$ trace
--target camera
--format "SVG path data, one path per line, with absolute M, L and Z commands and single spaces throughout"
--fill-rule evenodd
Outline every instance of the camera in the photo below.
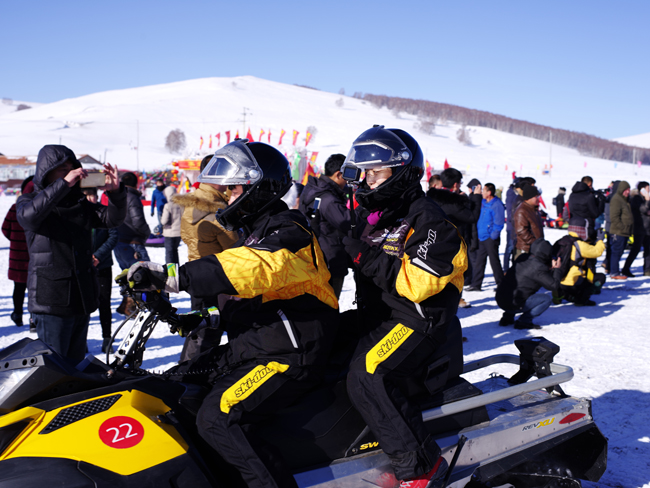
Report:
M 80 188 L 89 188 L 105 186 L 105 175 L 103 171 L 89 171 L 87 177 L 82 179 L 80 182 Z
M 362 170 L 355 166 L 343 166 L 342 169 L 342 176 L 344 180 L 351 182 L 360 182 Z

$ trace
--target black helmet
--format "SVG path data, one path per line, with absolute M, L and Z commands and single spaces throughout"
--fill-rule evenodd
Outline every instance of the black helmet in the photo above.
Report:
M 405 131 L 398 129 L 386 129 L 382 126 L 375 126 L 360 135 L 354 142 L 340 171 L 346 174 L 345 169 L 356 169 L 364 171 L 385 168 L 393 168 L 391 177 L 374 189 L 370 189 L 365 178 L 356 193 L 356 198 L 360 205 L 369 210 L 374 211 L 384 209 L 407 189 L 413 186 L 420 185 L 420 181 L 424 172 L 424 160 L 422 152 L 416 140 Z
M 238 139 L 217 151 L 198 178 L 198 182 L 222 185 L 242 185 L 244 192 L 235 202 L 225 209 L 217 211 L 217 221 L 228 230 L 234 230 L 250 224 L 255 221 L 257 217 L 273 206 L 291 187 L 292 181 L 289 163 L 284 155 L 271 146 L 260 142 L 249 143 L 247 139 Z

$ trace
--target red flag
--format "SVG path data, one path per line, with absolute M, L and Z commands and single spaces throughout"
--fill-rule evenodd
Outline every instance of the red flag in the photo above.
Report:
M 235 139 L 239 139 L 240 138 L 239 135 L 238 129 L 236 132 Z
M 249 127 L 246 138 L 250 141 L 248 142 L 255 142 L 255 141 L 252 135 L 250 128 Z
M 306 137 L 305 143 L 305 147 L 307 146 L 311 139 L 312 135 L 310 132 L 307 132 Z
M 297 139 L 299 132 L 295 130 L 293 130 L 293 144 L 295 147 Z
M 282 141 L 283 137 L 286 132 L 285 132 L 283 128 L 281 131 L 278 145 L 282 145 Z
M 262 140 L 262 138 L 265 133 L 265 132 L 262 128 L 260 131 L 259 141 L 261 142 Z
M 218 146 L 220 146 L 220 133 L 217 133 L 215 137 L 216 137 L 218 142 L 217 143 Z
M 311 176 L 316 176 L 316 174 L 312 166 L 312 160 L 316 161 L 315 160 L 315 156 L 319 153 L 313 153 L 311 158 L 307 165 L 302 181 L 302 185 L 306 185 L 308 181 L 308 177 Z
M 204 141 L 203 137 L 201 135 L 200 140 L 200 149 L 202 148 Z
M 212 149 L 212 136 L 210 133 L 209 140 L 209 148 Z
M 431 178 L 432 174 L 432 170 L 429 162 L 427 158 L 425 168 L 426 166 L 426 176 L 428 182 Z
M 226 136 L 227 140 L 226 144 L 229 144 L 230 143 L 231 133 L 230 131 L 225 131 Z
M 451 167 L 446 158 L 444 164 L 444 169 L 447 169 Z
M 271 141 L 271 130 L 269 130 L 268 135 L 268 142 L 270 145 Z

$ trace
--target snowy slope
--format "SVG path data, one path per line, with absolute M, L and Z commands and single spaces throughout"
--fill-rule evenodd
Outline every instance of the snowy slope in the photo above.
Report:
M 299 130 L 303 138 L 306 127 L 313 124 L 319 131 L 308 149 L 319 151 L 321 164 L 331 152 L 346 152 L 355 136 L 375 122 L 409 130 L 420 142 L 433 166 L 440 169 L 445 158 L 458 168 L 467 172 L 466 181 L 473 177 L 507 186 L 512 170 L 537 177 L 548 204 L 560 185 L 570 188 L 584 173 L 594 176 L 596 187 L 603 187 L 613 179 L 625 178 L 632 184 L 641 179 L 650 180 L 649 168 L 638 169 L 628 164 L 585 158 L 568 148 L 552 147 L 553 172 L 548 176 L 540 173 L 549 160 L 549 144 L 477 127 L 472 133 L 473 147 L 460 146 L 455 136 L 457 125 L 437 127 L 435 135 L 428 136 L 413 130 L 414 118 L 400 117 L 345 96 L 342 109 L 334 103 L 342 96 L 246 77 L 227 79 L 214 78 L 97 94 L 45 105 L 18 113 L 0 114 L 0 152 L 10 155 L 34 155 L 42 145 L 60 141 L 80 153 L 103 156 L 105 148 L 110 162 L 135 169 L 136 120 L 140 121 L 140 168 L 158 168 L 168 164 L 172 157 L 162 149 L 165 134 L 177 127 L 185 131 L 191 150 L 198 150 L 198 137 L 226 130 L 241 130 L 242 107 L 250 109 L 247 119 L 256 138 L 261 128 L 272 130 L 274 144 L 282 127 L 286 132 L 283 150 L 291 151 L 291 130 Z M 556 361 L 574 367 L 575 379 L 563 387 L 570 395 L 592 397 L 596 422 L 609 440 L 609 467 L 601 483 L 584 485 L 590 487 L 650 487 L 650 381 L 647 364 L 650 346 L 645 342 L 649 278 L 633 278 L 624 283 L 607 283 L 601 295 L 594 297 L 599 306 L 582 308 L 566 304 L 554 306 L 537 320 L 544 328 L 533 333 L 497 326 L 501 313 L 494 300 L 494 282 L 488 266 L 483 292 L 465 293 L 473 308 L 458 310 L 464 330 L 466 361 L 502 352 L 515 353 L 514 339 L 540 334 L 562 346 Z M 183 342 L 160 325 L 149 342 L 144 367 L 162 370 L 177 361 Z M 13 283 L 0 276 L 0 349 L 30 334 L 11 323 Z M 88 343 L 90 352 L 100 356 L 101 334 L 98 316 L 93 313 Z M 354 296 L 353 281 L 347 276 L 340 308 L 351 309 Z M 8 264 L 8 241 L 0 235 L 0 272 L 5 274 Z M 184 293 L 172 299 L 181 312 L 189 310 L 189 298 Z M 0 218 L 4 216 L 15 198 L 0 195 Z M 151 248 L 150 253 L 153 261 L 164 262 L 164 250 Z M 547 238 L 553 242 L 562 235 L 561 231 L 547 230 Z M 117 289 L 113 289 L 113 309 L 120 303 Z M 640 257 L 631 271 L 642 274 Z M 181 261 L 186 261 L 187 249 L 181 244 Z M 114 313 L 114 329 L 122 318 Z
M 44 104 L 39 103 L 19 101 L 14 100 L 6 98 L 3 98 L 0 102 L 0 116 L 16 112 L 17 107 L 20 105 L 26 105 L 33 108 L 43 105 Z
M 641 147 L 650 148 L 650 133 L 641 134 L 614 139 L 616 141 L 621 143 Z
M 407 130 L 415 136 L 435 170 L 440 170 L 446 158 L 452 166 L 498 186 L 508 186 L 512 171 L 538 177 L 540 186 L 548 193 L 556 193 L 558 186 L 570 186 L 584 174 L 603 175 L 595 183 L 598 188 L 606 186 L 613 177 L 627 179 L 633 184 L 639 179 L 650 179 L 650 169 L 643 167 L 638 176 L 633 165 L 584 157 L 574 150 L 519 136 L 479 127 L 471 127 L 472 146 L 461 146 L 456 137 L 457 125 L 436 126 L 435 134 L 427 135 L 415 129 L 417 118 L 403 114 L 397 116 L 386 109 L 380 110 L 361 100 L 330 93 L 245 76 L 233 78 L 207 78 L 154 86 L 104 92 L 42 105 L 29 110 L 0 115 L 0 152 L 10 156 L 35 155 L 42 145 L 61 142 L 80 154 L 87 153 L 103 161 L 105 153 L 108 161 L 130 169 L 160 169 L 168 167 L 174 158 L 208 153 L 209 134 L 221 133 L 221 141 L 225 142 L 225 131 L 230 130 L 233 138 L 237 129 L 243 138 L 250 127 L 255 140 L 259 139 L 261 129 L 272 132 L 271 144 L 277 145 L 281 129 L 286 131 L 281 149 L 291 157 L 293 153 L 292 130 L 300 131 L 296 148 L 304 148 L 307 127 L 316 126 L 317 132 L 307 150 L 320 152 L 316 163 L 322 165 L 330 154 L 337 152 L 346 154 L 355 137 L 375 123 Z M 176 127 L 186 134 L 187 148 L 182 155 L 170 155 L 164 148 L 165 136 Z M 198 149 L 201 135 L 204 139 L 203 152 Z M 549 176 L 541 173 L 552 165 Z M 343 99 L 342 108 L 335 103 Z

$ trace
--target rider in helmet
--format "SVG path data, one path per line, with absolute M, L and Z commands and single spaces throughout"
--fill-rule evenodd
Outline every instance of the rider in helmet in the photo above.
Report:
M 198 413 L 197 425 L 202 436 L 226 461 L 236 467 L 249 487 L 289 487 L 297 485 L 291 473 L 271 450 L 255 437 L 248 425 L 293 401 L 320 381 L 320 370 L 326 363 L 338 325 L 338 302 L 329 282 L 330 276 L 323 254 L 306 218 L 297 210 L 290 210 L 281 199 L 292 183 L 288 161 L 279 151 L 266 144 L 241 139 L 219 149 L 199 177 L 200 182 L 229 186 L 232 192 L 228 206 L 217 213 L 217 220 L 228 230 L 241 229 L 244 235 L 233 248 L 189 262 L 179 268 L 173 264 L 138 263 L 129 269 L 129 280 L 140 269 L 138 289 L 165 289 L 171 292 L 186 291 L 194 297 L 209 299 L 221 294 L 232 295 L 221 310 L 221 326 L 228 334 L 228 343 L 211 351 L 210 363 L 216 365 L 212 388 Z
M 380 446 L 390 458 L 396 477 L 403 482 L 400 486 L 425 487 L 434 479 L 440 479 L 448 468 L 438 446 L 425 429 L 420 410 L 411 404 L 403 391 L 404 377 L 425 377 L 433 353 L 445 341 L 448 325 L 456 314 L 467 261 L 466 247 L 456 228 L 448 220 L 438 205 L 424 195 L 420 182 L 424 169 L 422 152 L 417 142 L 403 130 L 375 126 L 360 135 L 354 142 L 342 168 L 345 178 L 358 180 L 362 170 L 366 174 L 356 194 L 361 210 L 357 216 L 356 238 L 346 237 L 343 242 L 355 265 L 359 313 L 366 331 L 350 367 L 347 382 L 349 396 L 378 440 Z

